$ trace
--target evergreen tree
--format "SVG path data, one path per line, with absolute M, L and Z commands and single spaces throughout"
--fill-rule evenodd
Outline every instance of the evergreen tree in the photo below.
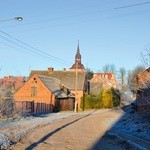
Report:
M 105 108 L 112 108 L 113 106 L 113 97 L 112 99 L 113 96 L 111 90 L 107 89 L 105 89 L 104 91 L 103 89 L 102 98 L 102 106 Z

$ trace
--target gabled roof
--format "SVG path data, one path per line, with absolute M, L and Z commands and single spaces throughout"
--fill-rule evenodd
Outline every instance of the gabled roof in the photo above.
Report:
M 64 85 L 66 87 L 70 90 L 75 90 L 76 82 L 75 84 L 76 78 L 76 72 L 66 71 L 52 71 L 42 70 L 44 71 L 33 70 L 32 72 L 31 70 L 30 77 L 31 77 L 35 74 L 40 75 L 44 75 L 44 76 L 56 78 L 60 80 L 60 84 Z M 86 72 L 78 72 L 77 79 L 77 90 L 84 90 L 84 85 L 86 76 Z
M 112 73 L 94 73 L 94 74 L 93 78 L 98 77 L 100 77 L 102 80 L 102 78 L 106 78 L 110 80 L 114 79 L 114 74 Z
M 118 84 L 117 83 L 116 79 L 113 73 L 94 73 L 94 75 L 92 79 L 91 78 L 91 82 L 108 82 L 109 84 L 109 82 L 114 84 Z
M 53 93 L 56 97 L 57 98 L 67 98 L 69 94 L 70 93 L 66 93 L 68 92 L 63 89 L 66 87 L 62 88 L 64 86 L 60 85 L 60 80 L 56 78 L 45 76 L 41 75 L 37 75 L 37 76 L 43 83 L 51 93 Z

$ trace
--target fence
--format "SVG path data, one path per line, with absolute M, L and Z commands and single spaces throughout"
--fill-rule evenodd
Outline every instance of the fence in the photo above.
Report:
M 15 109 L 16 113 L 23 115 L 30 115 L 34 114 L 34 101 L 16 101 L 15 104 Z
M 39 102 L 35 103 L 34 101 L 16 101 L 15 104 L 15 109 L 16 113 L 17 113 L 24 116 L 25 115 L 42 114 L 47 113 L 60 111 L 64 110 L 68 110 L 72 111 L 74 108 L 74 100 L 72 99 L 66 99 L 68 100 L 64 99 L 66 100 L 56 100 L 55 106 L 54 106 L 50 104 L 42 103 L 37 103 Z

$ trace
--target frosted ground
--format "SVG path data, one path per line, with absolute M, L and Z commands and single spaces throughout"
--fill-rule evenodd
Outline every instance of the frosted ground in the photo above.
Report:
M 93 110 L 89 111 L 86 111 L 77 113 L 73 112 L 67 112 L 53 113 L 36 117 L 30 117 L 22 118 L 14 120 L 9 120 L 4 122 L 0 122 L 0 143 L 1 149 L 5 149 L 9 147 L 12 144 L 18 141 L 28 133 L 34 129 L 40 126 L 49 124 L 67 118 L 77 115 L 85 115 L 91 113 Z M 126 134 L 134 136 L 149 142 L 150 140 L 150 119 L 148 116 L 142 115 L 136 113 L 132 113 L 131 107 L 125 107 L 125 109 L 124 110 L 117 108 L 118 109 L 122 116 L 118 122 L 113 125 L 112 129 L 113 129 L 120 132 L 126 133 Z M 93 113 L 102 113 L 111 110 L 111 111 L 114 109 L 107 109 L 103 110 L 98 110 Z

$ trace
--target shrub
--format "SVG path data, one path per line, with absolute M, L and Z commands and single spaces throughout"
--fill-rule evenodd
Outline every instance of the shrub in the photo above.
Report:
M 11 117 L 13 115 L 14 111 L 13 95 L 12 88 L 10 86 L 1 86 L 0 89 L 0 115 L 1 119 L 3 117 Z
M 2 101 L 1 100 L 0 107 L 0 113 L 1 117 L 12 117 L 12 116 L 14 112 L 14 107 L 13 100 L 11 99 L 6 99 Z
M 103 108 L 112 108 L 113 106 L 113 96 L 111 90 L 110 89 L 106 90 L 108 89 L 104 90 L 103 89 L 102 96 L 102 104 Z
M 118 89 L 111 88 L 112 95 L 113 103 L 113 107 L 119 106 L 120 104 L 121 98 L 120 93 Z
M 97 109 L 101 108 L 101 104 L 100 106 L 101 102 L 101 100 L 100 95 L 85 94 L 84 97 L 81 98 L 81 105 L 82 109 Z
M 110 89 L 101 89 L 101 91 L 99 93 L 94 95 L 95 94 L 85 94 L 83 98 L 82 96 L 81 103 L 81 107 L 83 110 L 86 109 L 93 109 L 108 108 L 116 107 L 116 106 L 120 105 L 120 94 L 119 90 L 112 88 Z

